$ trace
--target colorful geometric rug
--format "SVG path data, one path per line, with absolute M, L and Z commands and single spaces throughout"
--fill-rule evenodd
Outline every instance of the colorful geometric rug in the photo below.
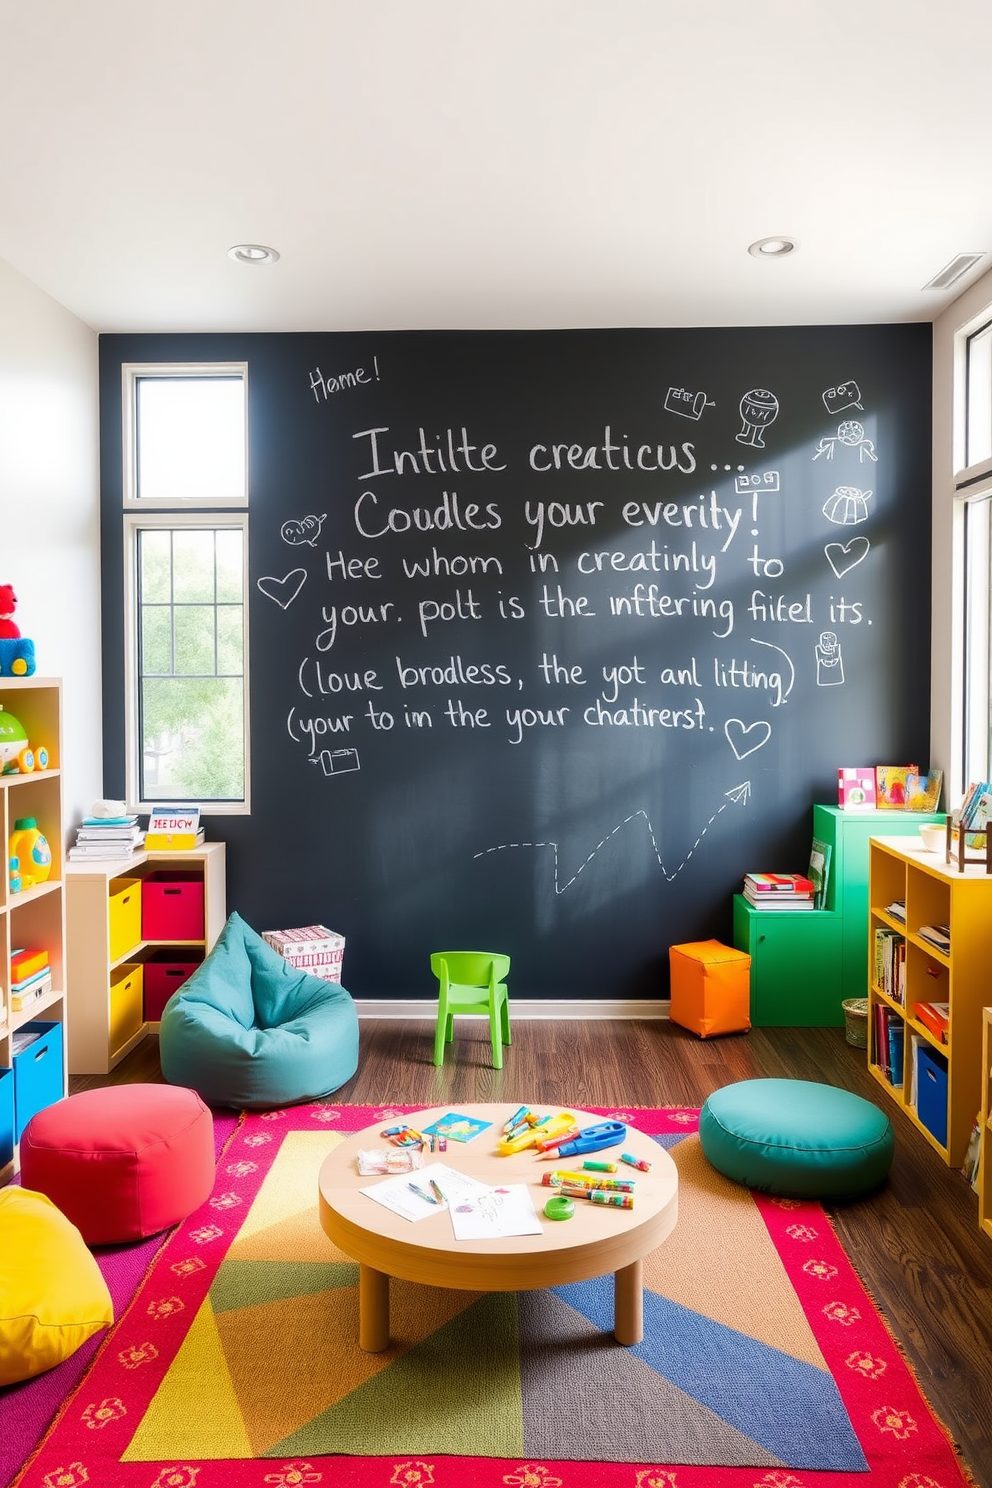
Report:
M 612 1277 L 535 1293 L 483 1295 L 391 1283 L 392 1343 L 382 1355 L 363 1354 L 357 1345 L 357 1267 L 331 1245 L 320 1229 L 315 1202 L 319 1164 L 344 1133 L 410 1110 L 317 1104 L 245 1118 L 221 1156 L 214 1194 L 164 1245 L 84 1380 L 17 1481 L 19 1488 L 424 1488 L 917 1488 L 964 1488 L 957 1460 L 817 1204 L 755 1197 L 712 1171 L 700 1151 L 695 1110 L 602 1111 L 636 1126 L 669 1149 L 681 1176 L 677 1230 L 645 1263 L 644 1342 L 625 1349 L 612 1338 Z

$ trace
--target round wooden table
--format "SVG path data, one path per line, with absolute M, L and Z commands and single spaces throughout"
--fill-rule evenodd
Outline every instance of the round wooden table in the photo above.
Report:
M 384 1179 L 357 1173 L 358 1150 L 390 1146 L 380 1131 L 395 1122 L 384 1121 L 348 1137 L 324 1161 L 319 1172 L 319 1212 L 322 1228 L 335 1245 L 359 1264 L 359 1345 L 364 1351 L 379 1352 L 389 1344 L 389 1280 L 391 1276 L 423 1284 L 469 1291 L 512 1291 L 540 1289 L 614 1273 L 614 1333 L 618 1342 L 632 1346 L 643 1338 L 642 1258 L 668 1237 L 678 1220 L 678 1173 L 667 1151 L 631 1126 L 619 1146 L 586 1155 L 589 1160 L 618 1162 L 618 1174 L 635 1178 L 635 1206 L 627 1210 L 576 1199 L 574 1218 L 555 1222 L 544 1217 L 544 1205 L 556 1190 L 541 1184 L 541 1175 L 556 1168 L 579 1170 L 586 1158 L 548 1159 L 530 1149 L 505 1157 L 495 1149 L 504 1124 L 518 1107 L 508 1103 L 459 1105 L 458 1112 L 490 1122 L 491 1127 L 467 1143 L 448 1140 L 446 1152 L 425 1157 L 425 1166 L 439 1161 L 490 1186 L 527 1182 L 542 1229 L 542 1234 L 456 1242 L 446 1208 L 413 1223 L 360 1191 Z M 448 1113 L 450 1106 L 414 1112 L 407 1119 L 418 1131 Z M 650 1161 L 649 1173 L 619 1162 L 621 1151 Z M 604 1117 L 574 1109 L 579 1128 L 600 1123 Z M 534 1106 L 539 1114 L 558 1114 L 558 1107 Z

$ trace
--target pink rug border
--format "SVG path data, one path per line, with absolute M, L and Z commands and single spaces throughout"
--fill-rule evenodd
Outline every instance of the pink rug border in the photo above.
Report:
M 852 1268 L 822 1207 L 814 1202 L 754 1197 L 834 1378 L 871 1468 L 859 1473 L 594 1462 L 514 1462 L 503 1459 L 439 1456 L 430 1460 L 339 1456 L 281 1462 L 274 1458 L 123 1464 L 119 1459 L 187 1329 L 189 1319 L 203 1301 L 232 1237 L 277 1155 L 282 1133 L 321 1125 L 347 1132 L 423 1108 L 410 1105 L 349 1106 L 321 1103 L 247 1117 L 235 1130 L 220 1158 L 214 1195 L 163 1246 L 80 1384 L 66 1401 L 33 1456 L 14 1478 L 10 1488 L 304 1488 L 388 1488 L 729 1488 L 967 1488 L 970 1480 L 880 1315 Z M 653 1135 L 689 1134 L 699 1128 L 695 1108 L 587 1108 L 598 1114 L 626 1121 Z M 120 1401 L 122 1363 L 128 1369 L 128 1403 Z

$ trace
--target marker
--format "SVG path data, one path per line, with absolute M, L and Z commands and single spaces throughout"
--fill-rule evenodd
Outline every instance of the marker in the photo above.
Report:
M 641 1171 L 650 1171 L 651 1163 L 644 1159 L 639 1158 L 632 1154 L 626 1152 L 621 1154 L 621 1161 L 634 1167 Z
M 571 1129 L 546 1139 L 539 1141 L 535 1144 L 537 1150 L 542 1153 L 553 1151 L 566 1142 L 578 1137 L 579 1129 L 573 1126 Z
M 615 1173 L 618 1169 L 617 1163 L 593 1161 L 585 1160 L 582 1165 L 583 1170 L 610 1173 Z
M 414 1183 L 410 1182 L 407 1188 L 424 1201 L 435 1206 L 438 1201 L 432 1195 L 427 1193 Z
M 444 1194 L 433 1178 L 429 1180 L 431 1189 L 439 1203 L 444 1204 L 447 1202 L 446 1198 Z

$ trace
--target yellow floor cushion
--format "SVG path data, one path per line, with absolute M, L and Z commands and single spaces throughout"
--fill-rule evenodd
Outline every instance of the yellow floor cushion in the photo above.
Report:
M 17 1187 L 0 1189 L 0 1386 L 28 1379 L 62 1362 L 96 1332 L 113 1322 L 113 1304 L 96 1261 L 76 1228 L 43 1194 Z

